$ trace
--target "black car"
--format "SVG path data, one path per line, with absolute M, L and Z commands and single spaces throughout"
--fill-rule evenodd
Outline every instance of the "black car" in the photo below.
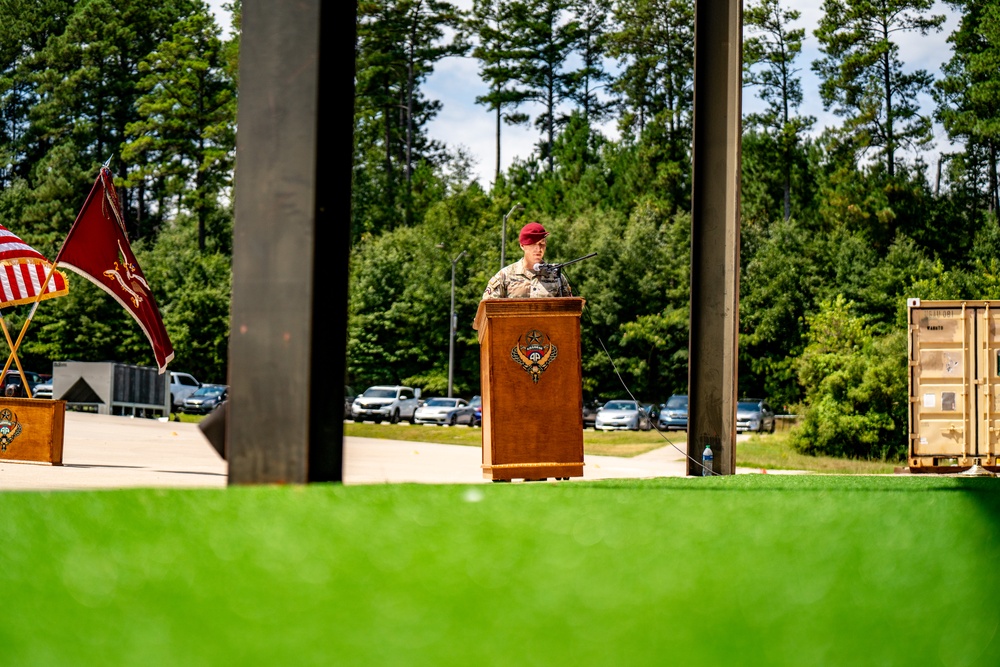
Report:
M 204 384 L 188 396 L 182 404 L 181 409 L 185 414 L 208 414 L 220 406 L 228 397 L 228 387 L 224 385 Z
M 642 404 L 640 410 L 640 422 L 639 424 L 640 430 L 651 430 L 658 429 L 658 424 L 660 408 L 659 404 Z
M 26 398 L 28 394 L 24 386 L 24 381 L 21 376 L 21 372 L 15 369 L 10 369 L 2 380 L 0 380 L 0 395 L 7 397 L 17 397 Z M 45 378 L 41 374 L 30 371 L 24 371 L 24 378 L 27 382 L 33 397 L 35 387 L 43 382 Z
M 595 428 L 596 416 L 599 409 L 603 404 L 598 401 L 584 402 L 582 413 L 583 428 Z
M 344 405 L 344 419 L 352 419 L 352 405 L 356 396 L 353 390 L 350 386 L 345 386 Z

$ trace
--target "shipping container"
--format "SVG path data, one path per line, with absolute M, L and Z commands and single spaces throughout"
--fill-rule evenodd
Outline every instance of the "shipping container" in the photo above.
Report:
M 997 443 L 1000 430 L 1000 301 L 929 301 L 912 298 L 908 300 L 909 356 L 909 467 L 912 472 L 956 472 L 976 466 L 997 472 Z

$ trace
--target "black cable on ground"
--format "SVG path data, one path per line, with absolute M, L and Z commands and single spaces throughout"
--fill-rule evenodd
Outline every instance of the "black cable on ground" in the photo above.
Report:
M 701 476 L 711 476 L 720 474 L 708 468 L 700 461 L 691 455 L 686 451 L 681 449 L 672 441 L 664 435 L 662 431 L 653 424 L 648 414 L 640 410 L 641 415 L 639 419 L 645 419 L 650 430 L 655 430 L 664 441 L 685 457 L 688 461 L 692 462 L 701 469 Z M 641 405 L 627 385 L 620 373 L 614 361 L 600 337 L 595 332 L 594 337 L 598 342 L 608 359 L 615 374 L 618 378 L 627 394 L 637 405 Z M 584 311 L 587 312 L 587 317 L 593 331 L 593 321 L 589 314 L 589 310 L 584 303 Z M 704 475 L 707 471 L 710 475 Z

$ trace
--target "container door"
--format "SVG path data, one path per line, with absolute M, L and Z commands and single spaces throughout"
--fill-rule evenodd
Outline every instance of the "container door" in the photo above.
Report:
M 991 303 L 981 308 L 976 318 L 983 334 L 978 337 L 981 342 L 981 364 L 979 415 L 979 430 L 975 455 L 981 459 L 981 465 L 991 466 L 996 464 L 996 458 L 1000 436 L 1000 309 L 1000 305 Z
M 910 309 L 910 380 L 911 428 L 910 467 L 929 466 L 959 462 L 947 460 L 964 458 L 970 447 L 974 448 L 976 436 L 976 356 L 970 352 L 975 350 L 975 310 L 959 306 L 952 308 L 928 308 L 914 307 Z

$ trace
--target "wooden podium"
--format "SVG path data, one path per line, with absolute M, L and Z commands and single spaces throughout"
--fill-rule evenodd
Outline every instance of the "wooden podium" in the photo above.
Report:
M 518 478 L 527 480 L 566 479 L 583 476 L 582 379 L 580 336 L 580 317 L 585 300 L 578 297 L 558 298 L 488 299 L 481 301 L 474 324 L 480 344 L 482 409 L 482 466 L 484 477 L 498 483 Z

